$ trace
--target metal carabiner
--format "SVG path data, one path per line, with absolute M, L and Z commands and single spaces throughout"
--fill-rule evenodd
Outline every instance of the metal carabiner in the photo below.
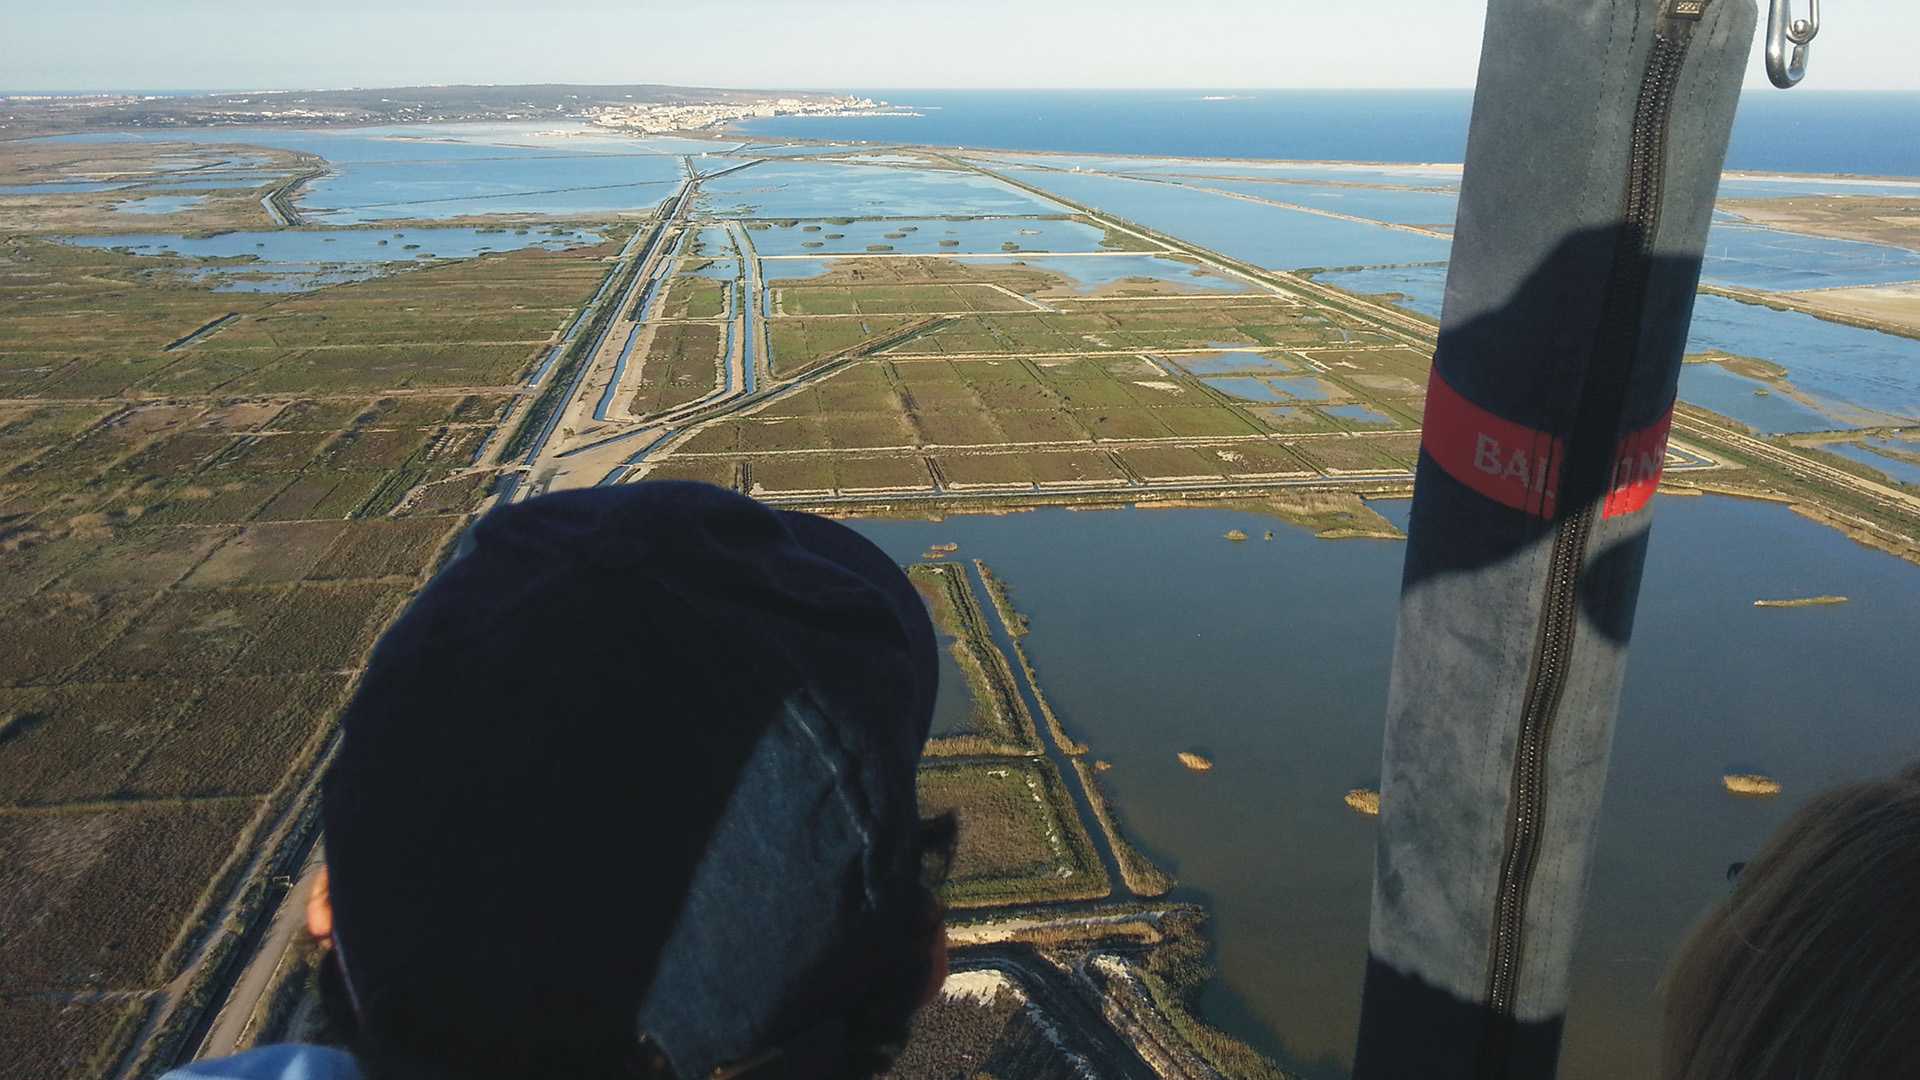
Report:
M 1784 89 L 1792 88 L 1803 79 L 1806 69 L 1808 45 L 1819 31 L 1819 0 L 1810 0 L 1809 18 L 1797 19 L 1792 17 L 1792 0 L 1771 0 L 1768 22 L 1765 62 L 1768 75 L 1774 86 Z

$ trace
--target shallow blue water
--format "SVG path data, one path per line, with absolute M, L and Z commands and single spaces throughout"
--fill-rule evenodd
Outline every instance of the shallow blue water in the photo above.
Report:
M 1317 275 L 1316 279 L 1357 294 L 1401 293 L 1404 298 L 1395 302 L 1397 306 L 1438 319 L 1441 314 L 1447 266 L 1433 265 L 1371 268 L 1359 270 L 1331 272 Z
M 755 142 L 742 145 L 735 153 L 740 158 L 775 158 L 817 155 L 832 148 L 802 143 L 764 143 Z
M 1296 370 L 1295 365 L 1281 358 L 1250 351 L 1225 351 L 1207 356 L 1190 356 L 1178 358 L 1176 362 L 1182 367 L 1197 375 L 1244 372 L 1290 372 Z
M 56 182 L 21 184 L 0 184 L 0 196 L 46 194 L 74 194 L 117 190 L 135 186 L 131 183 L 109 182 L 64 181 Z
M 1691 352 L 1715 350 L 1774 361 L 1788 368 L 1788 380 L 1796 387 L 1826 401 L 1883 415 L 1853 417 L 1860 423 L 1885 422 L 1884 414 L 1920 419 L 1920 341 L 1824 321 L 1797 312 L 1781 311 L 1703 294 L 1697 298 L 1687 349 Z M 1850 426 L 1830 420 L 1820 427 Z M 1809 430 L 1784 427 L 1770 430 Z
M 1390 223 L 1435 226 L 1453 224 L 1457 207 L 1457 196 L 1450 192 L 1387 190 L 1370 188 L 1313 186 L 1291 183 L 1263 183 L 1245 180 L 1219 180 L 1194 178 L 1184 181 L 1193 186 L 1233 191 L 1271 201 L 1289 203 Z
M 113 208 L 116 212 L 145 215 L 168 214 L 190 209 L 204 203 L 205 199 L 201 196 L 150 195 L 131 199 L 115 204 Z
M 1312 376 L 1295 376 L 1274 378 L 1267 380 L 1269 384 L 1296 399 L 1314 401 L 1325 400 L 1328 395 L 1324 384 Z
M 988 168 L 1024 166 L 1069 171 L 1081 171 L 1153 177 L 1209 179 L 1218 178 L 1296 180 L 1319 184 L 1339 182 L 1400 185 L 1419 189 L 1457 190 L 1462 170 L 1456 165 L 1423 166 L 1417 165 L 1328 163 L 1305 161 L 1258 161 L 1194 157 L 1183 158 L 1086 155 L 994 153 L 969 156 L 969 160 Z
M 1812 195 L 1835 195 L 1920 197 L 1920 183 L 1909 181 L 1884 183 L 1829 177 L 1785 177 L 1773 178 L 1739 177 L 1722 179 L 1718 189 L 1720 198 L 1773 198 Z
M 1025 260 L 1023 265 L 1070 277 L 1082 291 L 1091 291 L 1105 285 L 1131 278 L 1151 278 L 1209 291 L 1238 293 L 1252 291 L 1246 282 L 1209 271 L 1196 274 L 1197 267 L 1166 256 L 1142 254 L 1138 255 L 1107 255 L 1092 257 L 1050 257 Z M 1018 255 L 1005 257 L 968 260 L 970 265 L 1015 265 L 1023 262 Z
M 1920 252 L 1874 243 L 1799 235 L 1755 226 L 1716 222 L 1710 229 L 1701 279 L 1709 283 L 1770 291 L 1784 291 L 1871 284 L 1920 279 Z
M 761 272 L 764 280 L 769 283 L 785 280 L 804 280 L 822 276 L 832 272 L 836 260 L 822 259 L 782 259 L 761 263 Z
M 475 160 L 395 163 L 367 163 L 349 166 L 310 183 L 301 192 L 297 204 L 304 212 L 332 224 L 408 218 L 438 219 L 475 214 L 508 213 L 576 213 L 621 210 L 652 206 L 668 196 L 683 176 L 677 157 L 599 154 L 564 157 L 522 156 Z
M 465 258 L 488 251 L 501 252 L 536 246 L 557 250 L 599 242 L 599 235 L 583 230 L 534 230 L 522 232 L 482 231 L 469 228 L 423 228 L 394 232 L 366 229 L 324 230 L 239 231 L 199 237 L 152 233 L 58 238 L 64 242 L 93 248 L 126 249 L 135 254 L 170 254 L 201 259 L 243 258 L 249 261 L 206 267 L 201 273 L 227 291 L 285 291 L 372 277 L 395 263 L 421 261 L 428 257 Z M 274 275 L 266 281 L 247 280 L 256 273 Z
M 1223 393 L 1242 399 L 1264 402 L 1280 402 L 1292 399 L 1278 392 L 1264 380 L 1250 376 L 1211 376 L 1200 379 L 1204 383 Z
M 1803 431 L 1888 422 L 1888 416 L 1920 419 L 1920 341 L 1822 320 L 1807 315 L 1741 303 L 1718 296 L 1697 296 L 1687 347 L 1688 352 L 1720 351 L 1774 361 L 1788 368 L 1792 385 L 1840 408 L 1837 416 L 1825 416 L 1779 395 L 1757 399 L 1751 391 L 1760 384 L 1715 367 L 1687 365 L 1681 375 L 1681 396 L 1771 432 Z M 1445 267 L 1413 267 L 1324 274 L 1319 279 L 1357 293 L 1400 292 L 1409 296 L 1398 305 L 1438 318 L 1444 289 Z
M 1008 164 L 1131 175 L 1189 178 L 1196 181 L 1226 179 L 1303 181 L 1309 183 L 1385 184 L 1444 192 L 1458 190 L 1462 174 L 1458 165 L 1423 166 L 1417 165 L 1324 163 L 1285 161 L 1252 161 L 1229 159 L 1092 156 L 1045 154 L 992 154 L 971 159 L 990 168 Z M 1718 189 L 1722 198 L 1776 198 L 1818 195 L 1920 197 L 1920 180 L 1863 180 L 1840 176 L 1746 175 L 1723 178 Z
M 1819 449 L 1845 457 L 1880 471 L 1894 481 L 1920 488 L 1920 464 L 1874 452 L 1873 447 L 1880 446 L 1902 449 L 1909 453 L 1920 452 L 1920 444 L 1898 442 L 1888 439 L 1868 439 L 1865 447 L 1839 443 L 1822 444 Z
M 1761 432 L 1780 433 L 1829 430 L 1842 426 L 1835 418 L 1821 413 L 1785 395 L 1766 382 L 1741 375 L 1716 364 L 1684 364 L 1679 377 L 1679 395 L 1681 399 L 1733 418 Z
M 1321 412 L 1357 425 L 1368 426 L 1391 426 L 1394 420 L 1370 406 L 1359 404 L 1345 404 L 1343 405 L 1324 405 L 1319 407 Z
M 665 138 L 637 139 L 595 131 L 580 124 L 427 125 L 342 129 L 224 128 L 61 136 L 52 141 L 102 142 L 161 141 L 260 145 L 318 155 L 328 162 L 331 172 L 303 187 L 295 202 L 300 209 L 332 224 L 408 218 L 436 219 L 490 213 L 596 213 L 649 207 L 664 198 L 682 175 L 677 153 L 701 154 L 734 148 L 739 143 Z M 257 158 L 235 159 L 236 166 L 255 163 Z
M 716 215 L 809 219 L 879 216 L 920 217 L 987 214 L 1056 214 L 1065 212 L 1060 206 L 989 178 L 970 173 L 811 162 L 769 162 L 705 182 L 701 187 L 700 209 Z
M 1920 277 L 1920 254 L 1886 245 L 1796 235 L 1773 230 L 1715 222 L 1710 233 L 1701 279 L 1708 283 L 1771 291 L 1786 291 L 1913 280 Z M 1444 265 L 1369 269 L 1322 274 L 1320 279 L 1349 291 L 1361 293 L 1400 292 L 1408 297 L 1400 306 L 1438 318 L 1446 278 Z
M 254 188 L 289 175 L 282 172 L 218 173 L 195 172 L 190 177 L 166 178 L 142 186 L 143 190 L 148 189 L 172 191 L 204 191 Z
M 819 221 L 752 232 L 755 249 L 762 255 L 864 253 L 869 246 L 884 245 L 897 252 L 931 254 L 1002 252 L 1009 242 L 1025 250 L 1063 252 L 1100 252 L 1103 230 L 1077 221 L 1024 218 L 999 218 L 953 221 L 932 218 L 856 221 L 843 225 Z M 807 232 L 807 225 L 817 226 L 817 231 Z
M 1085 174 L 1007 170 L 1025 182 L 1145 226 L 1168 233 L 1259 266 L 1275 269 L 1396 263 L 1444 259 L 1450 248 L 1449 241 L 1367 224 L 1337 220 L 1164 184 Z

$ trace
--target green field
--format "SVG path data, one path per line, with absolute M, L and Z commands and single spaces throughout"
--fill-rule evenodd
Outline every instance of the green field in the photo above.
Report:
M 1425 378 L 1425 360 L 1409 349 L 1366 349 L 1305 353 L 1268 349 L 1249 350 L 1241 363 L 1228 353 L 970 357 L 880 355 L 864 358 L 815 378 L 761 409 L 706 425 L 668 459 L 723 470 L 751 460 L 762 495 L 927 486 L 920 472 L 930 461 L 938 482 L 960 490 L 1061 485 L 1173 484 L 1196 481 L 1296 479 L 1320 475 L 1412 469 L 1421 399 L 1396 396 Z M 1242 399 L 1202 380 L 1222 374 L 1241 379 L 1277 378 L 1273 393 L 1285 401 L 1284 386 L 1318 398 L 1273 405 Z M 810 464 L 775 463 L 752 455 L 809 450 Z M 855 317 L 784 319 L 785 324 L 838 324 Z M 1345 432 L 1364 437 L 1288 439 Z M 871 483 L 875 474 L 906 480 Z M 1353 404 L 1366 411 L 1331 412 Z
M 1057 770 L 1045 759 L 1010 758 L 992 762 L 930 763 L 921 767 L 918 796 L 923 815 L 955 814 L 959 821 L 960 837 L 951 878 L 945 887 L 944 898 L 954 908 L 1103 897 L 1111 887 L 1094 853 L 1091 841 L 1072 808 Z
M 788 286 L 772 290 L 776 312 L 790 316 L 821 315 L 862 315 L 966 313 L 1026 310 L 1028 306 L 1017 297 L 985 284 L 953 284 L 949 285 L 869 285 L 842 287 L 824 286 Z
M 726 293 L 730 285 L 724 281 L 687 274 L 683 274 L 673 278 L 663 299 L 659 314 L 661 319 L 718 319 L 727 308 Z
M 963 717 L 948 730 L 938 732 L 926 751 L 931 756 L 962 754 L 1027 754 L 1040 749 L 1034 719 L 1019 696 L 1010 662 L 992 640 L 980 602 L 961 564 L 923 563 L 909 567 L 909 577 L 921 593 L 946 653 L 942 665 L 944 684 L 943 705 L 951 694 L 965 706 L 952 710 Z
M 629 400 L 628 409 L 636 416 L 652 415 L 698 399 L 712 392 L 719 383 L 719 367 L 726 359 L 720 355 L 725 341 L 725 333 L 722 325 L 710 323 L 668 323 L 654 329 L 636 381 L 637 389 Z
M 849 353 L 864 344 L 879 341 L 919 320 L 914 315 L 850 315 L 841 317 L 775 318 L 767 321 L 771 371 L 777 378 L 785 378 L 804 373 L 830 358 Z
M 167 271 L 187 263 L 13 238 L 0 245 L 0 397 L 0 510 L 0 895 L 0 1073 L 51 1079 L 97 1075 L 134 1032 L 129 1002 L 49 1008 L 45 997 L 102 991 L 142 994 L 170 982 L 239 883 L 221 869 L 255 842 L 263 815 L 278 814 L 318 753 L 375 636 L 429 571 L 493 479 L 469 467 L 517 399 L 518 381 L 603 279 L 612 245 L 566 252 L 525 251 L 427 267 L 307 293 L 219 293 Z M 227 314 L 218 331 L 172 351 L 166 347 Z

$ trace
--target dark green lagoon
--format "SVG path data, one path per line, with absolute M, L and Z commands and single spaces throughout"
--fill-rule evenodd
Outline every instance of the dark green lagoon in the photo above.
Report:
M 1375 784 L 1403 544 L 1395 541 L 1324 541 L 1260 515 L 1222 510 L 1044 510 L 999 517 L 955 517 L 944 522 L 862 521 L 856 525 L 904 563 L 935 542 L 959 542 L 958 559 L 983 558 L 1010 584 L 1016 605 L 1033 620 L 1026 647 L 1066 727 L 1115 767 L 1105 777 L 1137 842 L 1180 876 L 1179 895 L 1209 904 L 1220 972 L 1203 1003 L 1207 1017 L 1309 1077 L 1342 1076 L 1350 1059 L 1366 942 L 1374 824 L 1342 805 L 1345 790 Z M 1716 498 L 1661 499 L 1634 643 L 1567 1037 L 1564 1078 L 1650 1075 L 1656 1026 L 1655 982 L 1685 929 L 1726 887 L 1727 864 L 1745 859 L 1804 797 L 1826 785 L 1887 771 L 1920 755 L 1920 669 L 1911 659 L 1920 625 L 1920 568 L 1856 544 L 1779 506 Z M 1766 771 L 1783 780 L 1786 794 L 1774 800 L 1734 799 L 1720 788 L 1727 771 Z M 1804 609 L 1754 609 L 1754 598 L 1846 594 L 1850 604 Z M 1209 774 L 1186 771 L 1173 754 L 1196 749 L 1217 763 Z M 1377 509 L 1403 521 L 1407 502 L 1385 502 Z M 1222 534 L 1236 527 L 1255 539 L 1231 544 Z

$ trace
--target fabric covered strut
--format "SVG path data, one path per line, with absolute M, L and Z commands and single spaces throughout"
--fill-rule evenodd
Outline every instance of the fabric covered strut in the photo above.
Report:
M 1553 1075 L 1649 526 L 1711 209 L 1756 19 L 1752 0 L 1495 0 L 1490 4 L 1410 527 L 1387 719 L 1369 958 L 1355 1077 L 1496 1078 Z

